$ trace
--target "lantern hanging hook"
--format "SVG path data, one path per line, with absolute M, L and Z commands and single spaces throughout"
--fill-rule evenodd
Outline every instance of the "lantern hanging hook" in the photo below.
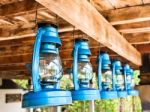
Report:
M 73 40 L 73 46 L 75 46 L 75 26 L 73 26 L 73 34 L 72 32 Z
M 98 54 L 100 54 L 101 50 L 101 44 L 99 42 L 98 49 L 99 47 Z
M 36 29 L 38 22 L 38 16 L 37 18 L 38 14 L 38 8 L 37 10 L 38 6 L 38 3 L 36 3 L 36 7 L 35 16 L 35 29 Z
M 56 22 L 55 23 L 57 27 L 59 27 L 59 23 L 58 16 L 56 13 L 55 19 L 56 17 Z

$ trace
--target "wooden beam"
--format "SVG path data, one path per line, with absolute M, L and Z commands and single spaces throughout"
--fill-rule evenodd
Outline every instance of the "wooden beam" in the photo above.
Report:
M 148 5 L 136 6 L 132 7 L 128 7 L 120 9 L 105 11 L 104 10 L 103 14 L 108 21 L 113 25 L 125 24 L 130 23 L 145 21 L 149 21 L 150 19 L 150 4 L 146 4 Z
M 143 0 L 144 4 L 146 4 L 150 3 L 150 0 Z
M 150 53 L 150 44 L 142 44 L 144 45 L 136 46 L 137 50 L 141 52 L 142 53 Z
M 43 6 L 37 3 L 33 0 L 23 0 L 21 1 L 15 2 L 10 4 L 2 5 L 0 8 L 0 18 L 9 17 L 16 15 L 18 15 L 28 13 L 32 11 L 35 11 L 36 10 L 36 6 L 39 11 L 40 10 L 45 9 Z M 37 6 L 38 5 L 38 8 Z
M 115 30 L 103 17 L 87 0 L 56 0 L 50 0 L 52 1 L 46 0 L 35 0 L 47 8 L 61 17 L 91 37 L 109 48 L 114 51 L 121 56 L 122 56 L 133 63 L 137 65 L 141 65 L 141 56 L 139 52 L 132 46 Z
M 31 77 L 31 76 L 28 71 L 0 71 L 0 78 L 5 79 L 27 79 Z
M 129 6 L 133 6 L 142 4 L 142 0 L 116 0 L 118 1 L 112 0 L 107 0 L 116 8 L 121 8 Z
M 125 34 L 124 36 L 128 41 L 128 42 L 132 44 L 137 44 L 135 45 L 140 44 L 146 44 L 150 43 L 150 33 L 137 33 L 133 34 Z
M 141 21 L 149 20 L 149 5 L 144 5 L 142 6 L 137 6 L 129 7 L 121 9 L 117 9 L 108 11 L 104 11 L 103 14 L 113 25 L 118 24 L 130 23 L 134 22 Z M 36 10 L 37 2 L 36 2 L 33 0 L 22 0 L 24 1 L 15 2 L 10 4 L 2 5 L 0 8 L 0 18 L 4 18 L 9 17 L 21 15 L 28 13 L 30 13 Z M 109 9 L 113 9 L 114 7 L 106 0 L 102 0 L 104 1 L 99 2 L 99 0 L 91 0 L 91 3 L 94 4 L 95 7 L 99 6 L 100 7 L 104 10 Z M 37 9 L 40 10 L 45 10 L 46 8 L 39 4 L 38 5 Z M 106 4 L 106 8 L 105 6 Z M 131 1 L 130 2 L 131 4 Z
M 30 63 L 32 58 L 32 55 L 30 54 L 24 54 L 20 55 L 16 55 L 12 56 L 1 57 L 0 60 L 0 64 L 4 64 L 13 63 Z M 15 52 L 15 51 L 14 50 L 14 52 Z
M 25 66 L 26 63 L 31 63 L 32 57 L 32 50 L 28 51 L 29 50 L 24 50 L 26 51 L 22 52 L 16 49 L 16 51 L 17 52 L 13 53 L 14 50 L 11 51 L 13 52 L 7 52 L 7 50 L 4 52 L 5 51 L 1 52 L 0 53 L 0 69 L 9 68 L 11 69 L 15 67 L 9 67 L 12 66 L 19 66 L 22 68 L 19 69 L 23 69 L 23 67 L 20 66 L 24 66 Z M 60 50 L 60 56 L 62 60 L 63 63 L 66 63 L 66 61 L 72 61 L 72 50 L 74 49 L 68 49 L 64 50 Z M 105 51 L 109 54 L 112 59 L 120 59 L 120 57 L 115 53 L 105 47 L 101 48 L 101 51 Z M 91 55 L 90 59 L 97 58 L 98 52 L 99 54 L 99 46 L 98 46 L 94 48 L 91 48 L 92 57 Z M 127 62 L 128 62 L 128 61 L 122 58 L 121 60 Z M 96 64 L 96 60 L 94 63 Z M 14 70 L 16 70 L 15 68 Z M 23 65 L 22 64 L 23 62 Z
M 1 5 L 8 4 L 19 1 L 17 0 L 0 0 L 0 3 Z
M 16 64 L 12 64 L 0 65 L 0 71 L 23 71 L 27 70 L 26 64 L 28 63 L 14 63 Z
M 22 16 L 15 16 L 14 19 L 21 21 L 27 24 L 29 24 L 29 21 L 25 18 Z
M 114 8 L 111 3 L 107 0 L 90 0 L 90 3 L 95 7 L 96 7 L 97 10 L 101 11 L 105 10 L 109 10 L 114 9 Z
M 145 22 L 140 22 L 127 24 L 119 25 L 114 26 L 118 31 L 125 34 L 128 33 L 137 33 L 150 32 L 150 21 L 143 21 Z

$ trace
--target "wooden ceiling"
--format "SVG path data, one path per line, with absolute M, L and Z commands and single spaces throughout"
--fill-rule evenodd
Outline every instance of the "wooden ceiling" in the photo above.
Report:
M 70 68 L 72 61 L 71 53 L 73 48 L 73 44 L 74 38 L 81 38 L 85 38 L 89 39 L 89 42 L 92 53 L 91 62 L 94 68 L 96 68 L 96 58 L 98 54 L 99 48 L 102 50 L 107 51 L 110 55 L 112 59 L 116 58 L 120 59 L 124 63 L 128 63 L 134 68 L 138 69 L 138 66 L 130 62 L 121 56 L 116 53 L 109 48 L 104 44 L 99 44 L 99 42 L 90 37 L 77 28 L 74 28 L 73 23 L 72 25 L 48 9 L 41 5 L 37 2 L 33 0 L 0 0 L 0 77 L 5 78 L 29 78 L 30 74 L 26 68 L 25 64 L 31 63 L 31 59 L 32 55 L 33 45 L 35 37 L 36 25 L 35 26 L 36 10 L 37 10 L 37 22 L 45 21 L 49 21 L 53 23 L 58 25 L 60 38 L 61 38 L 63 46 L 60 49 L 60 55 L 65 69 Z M 103 16 L 113 27 L 133 46 L 142 54 L 145 53 L 150 53 L 150 0 L 89 0 L 90 4 L 96 8 L 99 13 L 103 15 Z M 118 51 L 123 53 L 127 51 Z M 74 30 L 74 37 L 73 36 L 73 28 Z M 39 1 L 41 0 L 36 0 Z M 134 61 L 134 56 L 133 59 Z

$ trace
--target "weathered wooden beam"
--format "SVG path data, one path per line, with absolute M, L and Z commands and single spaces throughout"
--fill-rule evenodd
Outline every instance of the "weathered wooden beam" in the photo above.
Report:
M 150 21 L 143 21 L 145 22 L 140 22 L 127 24 L 119 25 L 114 26 L 118 31 L 125 34 L 128 33 L 137 33 L 150 32 Z
M 139 52 L 132 46 L 115 30 L 104 18 L 88 1 L 84 0 L 80 1 L 82 0 L 50 0 L 52 1 L 46 0 L 35 0 L 47 8 L 61 17 L 79 29 L 91 37 L 109 48 L 114 51 L 121 56 L 129 60 L 133 63 L 137 65 L 141 65 L 141 56 Z
M 114 10 L 104 11 L 103 14 L 108 21 L 113 25 L 125 24 L 130 23 L 145 21 L 149 21 L 150 19 L 150 4 L 146 4 L 148 5 L 136 6 L 132 7 L 128 7 L 120 9 Z
M 103 14 L 107 19 L 108 17 L 108 21 L 112 23 L 113 25 L 118 24 L 130 23 L 134 22 L 141 21 L 149 20 L 149 5 L 145 5 L 141 6 L 137 6 L 129 7 L 126 8 L 109 11 L 103 12 Z M 0 8 L 0 18 L 11 17 L 15 15 L 17 15 L 16 16 L 21 14 L 21 15 L 32 12 L 36 10 L 37 2 L 36 2 L 33 0 L 22 0 L 24 1 L 15 2 L 10 4 L 2 5 Z M 106 10 L 107 6 L 109 10 L 114 8 L 107 0 L 99 2 L 98 0 L 91 0 L 91 3 L 94 4 L 95 7 L 99 6 L 103 8 L 102 9 Z M 40 10 L 46 9 L 46 8 L 39 4 L 38 5 L 37 9 Z M 135 3 L 130 1 L 129 3 Z M 102 7 L 106 5 L 106 9 L 105 7 Z
M 134 34 L 125 34 L 124 36 L 128 41 L 129 43 L 134 44 L 146 44 L 150 43 L 150 33 L 136 33 Z
M 110 10 L 116 8 L 107 0 L 90 0 L 90 3 L 95 7 L 96 7 L 97 10 L 101 11 L 106 10 Z
M 150 53 L 150 44 L 142 44 L 144 45 L 136 46 L 137 50 L 141 52 L 142 53 Z
M 5 79 L 27 79 L 31 77 L 31 76 L 28 71 L 0 71 L 0 78 Z
M 3 65 L 5 64 L 0 64 L 0 71 L 23 71 L 27 70 L 26 64 L 28 63 L 21 63 L 9 64 L 10 63 L 7 64 Z
M 0 6 L 0 18 L 9 17 L 16 15 L 23 14 L 27 13 L 28 11 L 28 13 L 32 11 L 35 11 L 36 9 L 40 10 L 45 9 L 44 7 L 33 0 L 22 0 L 24 1 L 20 1 L 4 5 Z
M 25 53 L 16 50 L 16 52 L 15 53 L 11 52 L 7 53 L 8 52 L 3 53 L 5 52 L 0 52 L 0 70 L 1 70 L 5 68 L 8 69 L 8 68 L 12 69 L 17 70 L 18 67 L 20 69 L 24 69 L 25 65 L 25 64 L 30 63 L 31 63 L 32 57 L 32 50 L 28 51 L 29 50 L 25 51 L 23 52 Z M 66 66 L 70 65 L 68 64 L 73 62 L 69 62 L 71 61 L 72 61 L 72 49 L 67 49 L 65 50 L 60 50 L 60 56 L 62 60 L 62 63 L 65 64 L 67 60 L 67 62 L 68 62 Z M 109 54 L 112 59 L 119 59 L 123 62 L 128 62 L 128 61 L 120 57 L 115 53 L 105 47 L 102 48 L 101 49 L 100 47 L 101 51 L 105 51 Z M 98 55 L 99 51 L 99 47 L 94 47 L 96 48 L 91 48 L 92 57 L 91 55 L 90 59 L 96 59 Z M 96 64 L 96 61 L 92 62 Z M 13 66 L 13 67 L 9 67 L 12 66 Z M 16 67 L 15 69 L 14 67 L 15 67 Z
M 8 56 L 2 57 L 0 59 L 0 64 L 4 64 L 15 63 L 30 63 L 32 58 L 32 55 L 30 54 L 23 54 L 21 55 Z M 15 51 L 14 50 L 14 52 L 15 52 Z
M 19 39 L 18 41 L 15 42 L 19 42 L 19 40 L 20 40 L 20 44 L 18 43 L 12 42 L 12 45 L 11 43 L 8 43 L 12 41 L 6 42 L 4 41 L 5 45 L 0 45 L 0 58 L 5 58 L 5 56 L 8 60 L 8 57 L 13 57 L 14 55 L 14 58 L 18 56 L 24 55 L 32 55 L 33 47 L 34 40 L 31 40 L 35 38 L 31 38 L 31 39 L 28 40 L 30 41 L 24 40 L 25 41 Z M 72 49 L 73 51 L 73 46 L 74 42 L 72 40 L 68 41 L 67 41 L 63 39 L 62 40 L 63 46 L 60 47 L 60 54 L 62 58 L 66 58 L 66 56 L 67 56 L 71 57 Z M 141 53 L 145 52 L 149 53 L 149 48 L 150 50 L 149 46 L 147 45 L 150 45 L 145 43 L 149 41 L 147 40 L 146 40 L 141 39 L 143 40 L 137 39 L 141 37 L 135 36 L 132 40 L 132 37 L 130 41 L 130 35 L 128 35 L 129 41 L 132 42 L 132 41 L 136 42 L 135 48 L 136 47 L 139 51 Z M 98 43 L 91 40 L 89 43 L 91 51 L 92 51 L 92 55 L 95 56 L 96 56 L 99 51 L 99 49 L 103 51 L 109 52 L 108 53 L 112 56 L 118 56 L 118 55 L 109 49 L 101 45 L 101 47 Z M 148 47 L 143 46 L 143 44 L 147 44 L 145 45 L 148 46 Z M 136 41 L 133 40 L 135 39 Z M 5 61 L 8 62 L 10 61 Z M 32 56 L 28 56 L 30 57 Z M 2 60 L 3 62 L 3 59 Z
M 129 6 L 133 6 L 142 4 L 142 0 L 116 0 L 118 1 L 111 0 L 107 0 L 116 8 L 121 8 Z
M 144 4 L 146 4 L 150 3 L 150 0 L 143 0 Z

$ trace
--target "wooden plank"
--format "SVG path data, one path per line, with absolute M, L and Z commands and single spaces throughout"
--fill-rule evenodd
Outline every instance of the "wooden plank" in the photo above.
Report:
M 40 10 L 45 9 L 44 7 L 43 9 L 43 6 L 39 4 L 34 1 L 35 0 L 22 0 L 24 1 L 15 2 L 10 4 L 4 5 L 3 4 L 0 8 L 0 18 L 4 18 L 6 16 L 11 16 L 9 17 L 16 15 L 28 13 L 32 11 L 35 11 L 36 10 L 36 6 L 39 11 Z M 37 4 L 38 4 L 38 8 L 37 5 Z
M 10 52 L 9 54 L 6 52 L 7 53 L 3 52 L 5 53 L 0 53 L 1 57 L 0 55 L 0 69 L 1 67 L 2 66 L 6 66 L 10 64 L 13 66 L 15 65 L 13 64 L 17 64 L 17 65 L 21 63 L 31 63 L 32 57 L 32 52 L 24 51 L 26 53 L 22 53 L 18 51 L 19 52 L 12 53 L 14 52 Z M 64 50 L 60 50 L 60 56 L 62 60 L 63 64 L 64 63 L 67 61 L 72 61 L 72 50 L 74 49 L 68 49 Z M 115 53 L 105 47 L 101 48 L 102 51 L 105 51 L 111 56 L 109 57 L 116 58 L 120 59 L 120 57 Z M 91 55 L 90 59 L 97 58 L 97 56 L 99 52 L 99 47 L 94 47 L 96 48 L 91 48 L 92 57 Z M 150 52 L 150 48 L 146 47 L 148 48 L 140 47 L 142 45 L 139 45 L 135 47 L 140 51 L 138 52 L 144 53 L 142 52 L 147 53 L 149 53 Z M 125 61 L 127 60 L 123 59 L 122 58 L 122 62 L 123 60 Z M 96 64 L 95 62 L 97 61 L 93 62 Z
M 30 54 L 23 54 L 21 55 L 8 56 L 2 57 L 0 59 L 0 64 L 4 64 L 13 63 L 30 63 L 32 58 L 32 55 Z
M 150 43 L 150 33 L 136 33 L 134 34 L 128 34 L 124 35 L 128 41 L 129 43 L 134 44 L 146 44 Z
M 111 2 L 112 5 L 116 8 L 120 8 L 132 6 L 138 5 L 142 4 L 142 0 L 109 0 L 107 1 Z
M 18 2 L 18 0 L 0 0 L 0 3 L 1 5 L 8 4 L 16 2 Z
M 23 71 L 27 70 L 26 65 L 26 63 L 18 63 L 20 64 L 15 63 L 17 64 L 12 64 L 0 65 L 0 71 Z
M 107 11 L 102 12 L 102 13 L 109 22 L 113 25 L 125 24 L 130 23 L 145 21 L 149 21 L 150 19 L 150 4 L 146 4 L 148 5 L 138 6 L 130 7 L 119 9 Z
M 109 48 L 114 51 L 121 56 L 129 60 L 133 63 L 137 65 L 141 65 L 141 56 L 139 52 L 132 46 L 115 30 L 103 17 L 88 1 L 84 0 L 80 1 L 82 0 L 50 0 L 52 1 L 46 0 L 35 0 L 44 6 L 64 19 L 91 37 Z M 84 21 L 84 22 L 82 21 L 83 19 Z
M 136 46 L 137 50 L 141 52 L 142 53 L 150 53 L 150 44 L 142 44 L 144 45 Z
M 150 0 L 143 0 L 144 4 L 146 4 L 150 3 Z
M 5 79 L 28 79 L 32 76 L 27 72 L 29 71 L 1 71 L 0 74 L 0 78 Z
M 14 41 L 3 41 L 1 45 L 0 46 L 0 57 L 11 56 L 26 54 L 32 54 L 32 52 L 34 40 L 35 37 L 29 37 L 29 38 L 13 40 Z M 67 54 L 65 55 L 66 52 L 70 53 L 69 57 L 70 56 L 71 58 L 71 53 L 73 49 L 73 45 L 74 43 L 73 39 L 75 38 L 71 37 L 70 38 L 71 32 L 70 33 L 66 32 L 68 33 L 63 33 L 63 36 L 61 33 L 60 38 L 61 36 L 64 38 L 61 38 L 63 46 L 60 47 L 60 52 L 63 52 L 62 57 L 62 58 L 66 56 L 69 54 Z M 126 37 L 127 41 L 128 41 L 132 44 L 136 45 L 141 44 L 146 44 L 150 43 L 150 34 L 148 33 L 144 33 L 146 34 L 129 34 L 123 35 Z M 90 45 L 91 50 L 96 49 L 97 49 L 97 53 L 99 49 L 99 47 L 100 47 L 98 42 L 97 42 L 91 38 L 89 42 L 89 47 Z M 105 51 L 108 51 L 105 47 L 101 45 L 101 49 Z M 94 51 L 92 54 L 95 55 L 96 55 Z M 78 33 L 77 36 L 78 38 Z M 15 49 L 15 53 L 14 51 Z M 63 56 L 64 54 L 65 56 Z M 76 35 L 75 36 L 76 38 Z M 110 50 L 109 51 L 110 53 Z
M 125 34 L 128 33 L 137 33 L 150 32 L 150 21 L 143 21 L 145 22 L 140 22 L 127 24 L 119 25 L 114 26 L 118 31 Z
M 90 3 L 95 7 L 97 7 L 95 8 L 99 11 L 107 10 L 114 9 L 114 8 L 111 3 L 107 0 L 90 0 Z

